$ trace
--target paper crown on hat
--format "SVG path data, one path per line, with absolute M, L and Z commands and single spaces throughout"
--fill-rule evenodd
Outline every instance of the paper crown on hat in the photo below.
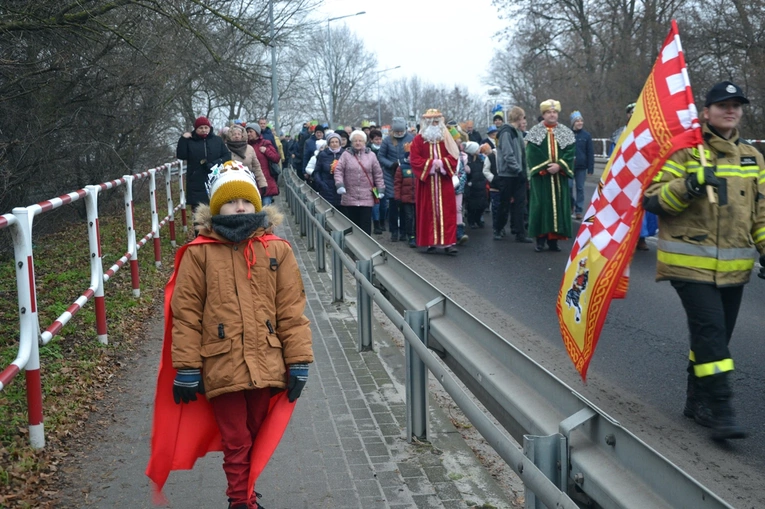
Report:
M 366 128 L 370 127 L 370 121 L 368 120 L 363 120 L 361 123 L 361 127 L 363 128 L 368 127 Z
M 426 112 L 421 116 L 426 119 L 433 118 L 443 117 L 443 115 L 439 110 L 435 108 L 433 108 L 426 110 Z
M 260 212 L 262 208 L 261 197 L 253 173 L 239 161 L 228 161 L 222 164 L 215 165 L 211 170 L 206 185 L 208 195 L 210 199 L 210 208 L 212 215 L 219 215 L 222 205 L 236 199 L 245 199 L 254 205 L 256 212 Z
M 553 99 L 549 99 L 540 103 L 540 112 L 543 113 L 550 110 L 554 110 L 560 113 L 561 109 L 561 103 L 558 101 Z
M 501 112 L 504 110 L 504 109 L 501 104 L 498 103 L 494 105 L 494 106 L 491 110 L 491 115 L 493 116 L 498 115 L 505 116 L 505 114 Z

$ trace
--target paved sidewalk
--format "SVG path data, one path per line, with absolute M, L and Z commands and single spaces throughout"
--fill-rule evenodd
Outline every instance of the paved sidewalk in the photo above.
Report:
M 291 216 L 285 215 L 287 222 L 276 232 L 291 241 L 303 273 L 308 302 L 306 313 L 312 323 L 315 363 L 311 366 L 309 380 L 281 444 L 255 487 L 264 496 L 259 502 L 268 509 L 335 508 L 508 508 L 513 507 L 440 409 L 431 407 L 432 444 L 408 444 L 405 439 L 406 419 L 403 395 L 403 356 L 383 329 L 375 322 L 375 352 L 356 352 L 355 285 L 346 284 L 346 303 L 332 303 L 332 284 L 328 273 L 316 273 L 314 252 L 307 252 L 304 240 L 297 236 Z M 143 355 L 136 362 L 117 400 L 90 419 L 100 424 L 112 420 L 111 426 L 95 431 L 100 439 L 82 458 L 82 472 L 74 474 L 63 507 L 151 508 L 149 485 L 144 472 L 149 453 L 153 394 L 162 333 L 162 318 L 157 319 Z M 225 481 L 221 466 L 222 456 L 219 452 L 201 459 L 192 471 L 172 472 L 164 491 L 172 508 L 226 508 Z

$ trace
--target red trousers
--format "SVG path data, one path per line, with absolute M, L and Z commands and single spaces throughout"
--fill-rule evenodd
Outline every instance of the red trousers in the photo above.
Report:
M 256 507 L 254 494 L 247 492 L 250 467 L 250 455 L 255 438 L 268 412 L 271 388 L 230 392 L 209 400 L 218 426 L 221 433 L 224 457 L 223 468 L 227 478 L 228 486 L 226 493 L 232 506 L 248 503 L 248 507 Z

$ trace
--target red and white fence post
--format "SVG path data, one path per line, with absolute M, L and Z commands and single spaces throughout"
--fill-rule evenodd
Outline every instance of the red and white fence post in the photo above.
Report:
M 151 230 L 153 237 L 153 243 L 155 262 L 156 267 L 161 267 L 161 255 L 160 232 L 160 228 L 157 207 L 156 172 L 157 168 L 149 169 L 150 187 L 151 224 Z
M 129 260 L 133 297 L 140 297 L 139 273 L 138 258 L 138 251 L 137 247 L 133 213 L 133 205 L 132 186 L 134 179 L 134 175 L 124 175 L 125 187 L 124 199 L 127 234 L 127 251 L 129 254 Z
M 172 167 L 174 163 L 169 163 L 165 165 L 165 183 L 167 206 L 167 212 L 169 231 L 171 246 L 175 248 L 177 245 L 176 241 L 175 222 L 174 215 L 175 211 L 173 203 L 171 186 L 172 176 Z
M 39 336 L 39 322 L 37 306 L 32 245 L 32 226 L 35 214 L 31 207 L 19 207 L 12 210 L 17 221 L 13 233 L 14 251 L 17 281 L 19 314 L 20 321 L 19 354 L 9 369 L 16 368 L 9 378 L 15 376 L 22 367 L 25 371 L 30 446 L 40 450 L 45 444 L 42 405 L 42 398 L 38 336 Z
M 186 168 L 187 164 L 184 162 L 180 162 L 179 179 L 180 200 L 180 204 L 181 216 L 184 234 L 188 231 L 187 220 L 186 200 L 184 182 L 184 176 L 186 173 Z
M 103 344 L 107 344 L 108 342 L 104 287 L 103 267 L 98 210 L 98 194 L 101 189 L 100 185 L 89 185 L 85 187 L 88 193 L 85 199 L 88 227 L 91 275 L 91 287 L 95 287 L 94 298 L 94 303 L 96 318 L 96 329 L 98 341 Z

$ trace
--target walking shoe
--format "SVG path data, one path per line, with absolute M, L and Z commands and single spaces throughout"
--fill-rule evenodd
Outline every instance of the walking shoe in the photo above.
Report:
M 469 237 L 467 234 L 463 234 L 462 236 L 458 238 L 457 244 L 460 245 L 465 245 L 469 239 Z
M 746 438 L 747 434 L 746 430 L 737 423 L 729 398 L 713 398 L 710 403 L 712 416 L 711 429 L 711 438 L 716 441 L 720 441 L 728 439 L 741 439 Z
M 427 248 L 425 252 L 427 254 L 433 254 L 436 252 L 436 248 L 435 246 L 431 246 Z
M 516 242 L 525 243 L 532 243 L 534 239 L 529 238 L 524 234 L 518 234 L 514 237 Z
M 546 241 L 545 237 L 537 237 L 536 240 L 535 252 L 540 252 L 544 250 L 545 242 Z
M 477 226 L 481 229 L 485 228 L 485 223 L 483 219 L 481 219 Z
M 406 242 L 407 242 L 409 237 L 404 233 L 400 233 L 399 236 L 399 241 Z
M 500 240 L 504 237 L 500 234 L 500 232 L 495 230 L 493 233 L 493 239 L 496 240 Z
M 579 213 L 575 214 L 575 219 L 577 220 L 581 220 L 583 218 L 583 214 L 582 213 Z
M 504 238 L 506 235 L 506 231 L 504 227 L 499 231 L 501 236 L 502 237 Z
M 712 427 L 712 414 L 710 409 L 705 400 L 695 397 L 687 397 L 683 413 L 684 417 L 692 418 L 698 424 L 704 427 Z
M 694 419 L 697 424 L 706 427 L 712 427 L 712 413 L 704 393 L 699 386 L 698 378 L 692 372 L 687 375 L 687 389 L 686 393 L 687 397 L 683 411 L 683 416 Z
M 373 233 L 378 235 L 383 233 L 381 232 L 383 232 L 381 225 L 381 221 L 377 220 L 373 220 Z
M 636 246 L 636 251 L 649 251 L 649 248 L 646 241 L 645 237 L 640 237 L 638 242 Z
M 469 236 L 464 233 L 464 224 L 458 224 L 457 227 L 457 231 L 456 235 L 457 239 L 457 242 L 459 245 L 463 245 L 469 240 Z
M 455 256 L 458 254 L 458 250 L 452 246 L 447 246 L 449 247 L 444 248 L 444 253 L 448 255 Z
M 559 252 L 562 250 L 558 245 L 558 241 L 556 240 L 548 240 L 548 246 L 550 251 L 555 252 Z
M 413 236 L 409 238 L 409 247 L 411 248 L 415 248 L 417 247 L 416 242 L 416 240 L 414 236 Z
M 398 235 L 396 233 L 392 233 L 390 239 L 391 242 L 397 242 L 398 240 Z

